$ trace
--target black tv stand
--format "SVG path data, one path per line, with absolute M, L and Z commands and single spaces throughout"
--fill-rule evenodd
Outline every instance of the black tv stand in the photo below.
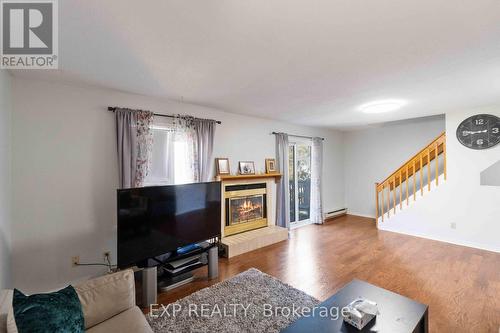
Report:
M 142 290 L 143 302 L 147 307 L 151 304 L 156 304 L 156 300 L 157 292 L 165 292 L 195 280 L 192 271 L 203 266 L 208 266 L 208 279 L 213 279 L 218 277 L 218 242 L 212 243 L 205 243 L 203 247 L 180 255 L 176 254 L 172 255 L 166 259 L 161 260 L 155 259 L 156 265 L 148 265 L 142 269 L 143 291 Z M 177 271 L 173 272 L 168 272 L 163 268 L 165 273 L 158 275 L 159 268 L 176 263 L 181 263 Z M 199 263 L 188 265 L 184 268 L 181 262 L 189 262 L 192 258 L 194 262 L 198 258 L 202 258 Z
M 159 277 L 158 278 L 158 292 L 166 292 L 191 282 L 194 281 L 194 275 L 191 270 L 184 273 L 178 274 L 174 276 L 166 276 L 165 274 Z

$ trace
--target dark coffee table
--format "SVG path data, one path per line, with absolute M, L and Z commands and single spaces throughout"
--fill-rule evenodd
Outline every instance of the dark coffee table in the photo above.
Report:
M 318 310 L 306 317 L 301 318 L 282 331 L 287 333 L 298 332 L 313 332 L 317 333 L 328 332 L 361 332 L 398 333 L 417 332 L 428 333 L 428 306 L 417 302 L 395 293 L 373 285 L 363 281 L 355 279 L 345 286 L 334 295 L 318 306 L 325 307 L 329 309 L 337 306 L 339 315 L 335 320 L 335 311 L 332 316 L 320 316 Z M 380 314 L 364 327 L 361 331 L 343 321 L 341 314 L 341 309 L 352 301 L 361 296 L 377 303 Z

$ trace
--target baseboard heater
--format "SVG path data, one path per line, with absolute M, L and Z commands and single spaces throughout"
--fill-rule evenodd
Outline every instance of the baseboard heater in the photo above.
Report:
M 326 212 L 324 215 L 324 219 L 330 219 L 347 214 L 347 208 L 342 208 L 344 209 L 333 210 L 335 211 Z

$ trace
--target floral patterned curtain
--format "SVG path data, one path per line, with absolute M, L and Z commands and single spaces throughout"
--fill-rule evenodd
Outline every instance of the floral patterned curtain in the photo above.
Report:
M 183 159 L 188 161 L 187 171 L 191 177 L 184 177 L 184 179 L 194 182 L 205 182 L 210 180 L 210 174 L 212 163 L 212 155 L 215 131 L 215 126 L 216 122 L 213 120 L 196 118 L 189 116 L 177 115 L 174 120 L 175 134 L 178 141 L 188 145 L 188 149 L 184 150 L 185 155 Z
M 119 188 L 142 187 L 150 169 L 152 146 L 153 142 L 152 133 L 152 124 L 154 116 L 152 112 L 126 109 L 116 109 L 115 112 L 119 173 Z
M 134 187 L 142 187 L 151 167 L 151 162 L 153 139 L 152 127 L 154 115 L 152 112 L 146 111 L 137 111 L 137 150 L 136 169 Z
M 174 119 L 174 140 L 178 148 L 176 151 L 176 157 L 184 161 L 183 165 L 181 166 L 182 170 L 176 170 L 176 173 L 181 175 L 177 177 L 182 182 L 198 182 L 200 178 L 198 172 L 198 151 L 196 143 L 196 139 L 195 118 L 191 116 L 180 115 L 176 115 Z
M 148 176 L 145 180 L 145 184 L 153 186 L 157 185 L 174 184 L 180 184 L 209 181 L 211 177 L 212 165 L 212 156 L 216 123 L 214 120 L 196 118 L 189 116 L 181 115 L 177 115 L 172 118 L 155 118 L 153 126 L 153 137 L 155 141 L 151 158 L 152 164 L 150 172 Z

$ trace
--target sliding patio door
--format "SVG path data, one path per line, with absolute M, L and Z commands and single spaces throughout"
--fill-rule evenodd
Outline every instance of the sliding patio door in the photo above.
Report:
M 310 217 L 311 180 L 311 140 L 300 140 L 289 143 L 289 171 L 290 213 L 290 222 L 292 225 L 303 224 L 308 224 Z

